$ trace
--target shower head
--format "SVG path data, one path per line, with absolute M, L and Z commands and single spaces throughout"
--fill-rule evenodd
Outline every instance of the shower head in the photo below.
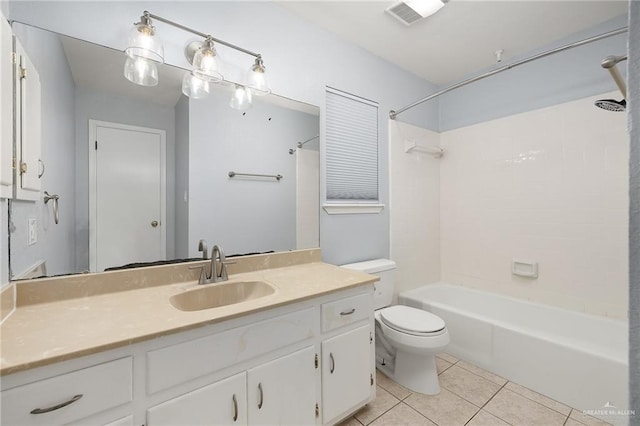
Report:
M 596 100 L 594 103 L 595 106 L 608 111 L 618 112 L 622 112 L 626 110 L 626 100 L 617 101 L 613 99 L 602 99 L 600 100 Z

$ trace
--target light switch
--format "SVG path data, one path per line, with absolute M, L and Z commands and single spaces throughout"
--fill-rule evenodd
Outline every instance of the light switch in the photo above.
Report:
M 29 218 L 28 221 L 28 245 L 33 245 L 37 243 L 37 220 L 34 218 Z

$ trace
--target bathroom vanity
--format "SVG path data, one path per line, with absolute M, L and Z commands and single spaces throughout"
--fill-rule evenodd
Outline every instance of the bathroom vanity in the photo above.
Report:
M 375 277 L 321 263 L 319 250 L 300 251 L 243 257 L 230 267 L 229 284 L 260 281 L 274 288 L 270 294 L 219 307 L 189 311 L 194 305 L 175 307 L 169 300 L 174 296 L 221 284 L 197 285 L 197 271 L 188 269 L 193 263 L 17 283 L 17 310 L 2 324 L 2 415 L 2 424 L 63 424 L 144 425 L 181 424 L 334 424 L 375 398 L 375 378 L 372 298 Z

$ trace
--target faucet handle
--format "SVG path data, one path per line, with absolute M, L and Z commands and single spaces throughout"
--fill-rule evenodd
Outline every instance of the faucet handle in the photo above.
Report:
M 205 284 L 207 281 L 206 269 L 206 265 L 198 265 L 200 266 L 195 266 L 189 267 L 190 270 L 197 269 L 201 269 L 199 277 L 198 284 Z

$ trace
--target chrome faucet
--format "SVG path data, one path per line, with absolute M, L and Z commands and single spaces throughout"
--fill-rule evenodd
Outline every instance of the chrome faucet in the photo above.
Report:
M 228 276 L 226 268 L 227 261 L 223 249 L 219 246 L 214 244 L 211 254 L 211 275 L 208 279 L 208 282 L 222 282 L 228 280 Z M 220 261 L 220 272 L 218 273 L 217 263 L 216 261 L 218 257 Z
M 207 275 L 206 269 L 206 265 L 201 265 L 188 268 L 191 269 L 200 269 L 200 273 L 198 285 L 223 282 L 228 280 L 228 274 L 226 268 L 226 264 L 234 264 L 234 261 L 227 261 L 222 247 L 215 244 L 211 252 L 210 273 Z M 220 272 L 218 272 L 217 262 L 218 258 L 220 265 Z

